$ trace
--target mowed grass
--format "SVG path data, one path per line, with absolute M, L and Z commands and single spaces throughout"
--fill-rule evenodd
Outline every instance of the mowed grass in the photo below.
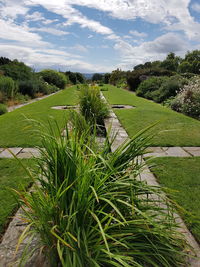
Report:
M 77 91 L 74 86 L 65 89 L 52 96 L 46 98 L 37 102 L 33 103 L 1 116 L 0 117 L 0 147 L 32 147 L 36 145 L 40 145 L 40 141 L 34 130 L 36 130 L 33 123 L 30 123 L 26 118 L 35 120 L 47 123 L 49 118 L 52 117 L 56 119 L 61 128 L 69 111 L 65 110 L 55 110 L 51 109 L 52 106 L 63 105 L 73 105 L 77 103 Z
M 7 224 L 12 217 L 13 213 L 16 209 L 18 205 L 17 200 L 17 194 L 16 194 L 11 190 L 14 189 L 19 190 L 23 188 L 24 187 L 28 187 L 31 181 L 30 180 L 22 166 L 20 164 L 16 159 L 0 159 L 0 204 L 1 202 L 0 209 L 0 238 Z M 33 160 L 23 159 L 22 161 L 25 166 L 34 168 L 34 165 L 35 161 Z
M 155 158 L 150 161 L 154 166 L 152 170 L 157 178 L 158 182 L 163 186 L 167 187 L 173 191 L 169 191 L 169 196 L 184 209 L 178 208 L 179 212 L 185 221 L 188 227 L 200 243 L 200 211 L 199 207 L 200 199 L 200 157 L 196 157 L 194 158 Z
M 153 146 L 200 146 L 200 122 L 194 119 L 179 113 L 173 111 L 161 105 L 137 96 L 133 93 L 123 89 L 108 85 L 108 91 L 104 91 L 103 93 L 111 105 L 112 104 L 125 104 L 135 106 L 135 109 L 121 109 L 119 110 L 115 109 L 114 111 L 118 117 L 121 122 L 123 126 L 128 132 L 129 136 L 133 136 L 134 134 L 152 124 L 157 121 L 160 123 L 154 128 L 154 132 L 156 135 L 153 140 Z

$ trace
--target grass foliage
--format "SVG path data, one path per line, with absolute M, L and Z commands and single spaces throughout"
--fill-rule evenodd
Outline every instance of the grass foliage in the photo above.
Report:
M 30 233 L 39 233 L 42 243 L 41 247 L 47 252 L 52 266 L 71 266 L 75 267 L 94 266 L 113 266 L 118 267 L 141 266 L 180 266 L 183 258 L 182 250 L 186 244 L 177 232 L 169 202 L 160 193 L 159 189 L 148 186 L 137 178 L 143 166 L 139 159 L 148 145 L 150 136 L 144 131 L 136 135 L 129 141 L 119 147 L 115 152 L 111 153 L 109 144 L 106 140 L 103 149 L 99 150 L 93 136 L 89 136 L 87 131 L 78 131 L 65 129 L 65 137 L 58 133 L 59 127 L 56 123 L 50 126 L 50 131 L 43 134 L 41 157 L 38 162 L 41 172 L 36 178 L 40 186 L 35 185 L 35 189 L 31 194 L 24 192 L 21 196 L 21 204 L 29 209 L 24 211 L 32 227 Z M 162 205 L 158 205 L 151 199 L 151 194 L 157 194 L 162 204 L 166 204 L 168 208 L 163 210 Z M 35 178 L 30 174 L 33 180 Z
M 107 105 L 101 97 L 99 87 L 94 87 L 96 86 L 91 87 L 87 85 L 81 87 L 79 97 L 79 101 L 81 114 L 85 117 L 86 121 L 91 125 L 95 125 L 100 126 L 104 124 L 104 120 L 109 114 L 109 110 Z

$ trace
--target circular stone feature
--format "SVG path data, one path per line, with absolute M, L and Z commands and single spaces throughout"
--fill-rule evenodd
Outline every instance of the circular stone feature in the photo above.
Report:
M 68 105 L 64 106 L 55 106 L 50 108 L 60 110 L 72 109 L 76 109 L 79 107 L 77 106 L 73 106 Z
M 126 105 L 111 105 L 111 108 L 116 109 L 129 109 L 136 108 L 134 106 Z

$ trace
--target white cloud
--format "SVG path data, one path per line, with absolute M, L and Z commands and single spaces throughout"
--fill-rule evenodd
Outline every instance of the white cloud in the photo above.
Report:
M 30 28 L 31 31 L 41 32 L 45 32 L 53 35 L 60 36 L 67 35 L 71 33 L 64 31 L 50 27 L 41 27 L 39 28 Z
M 15 59 L 17 54 L 17 59 L 24 62 L 32 67 L 36 66 L 37 69 L 50 68 L 59 69 L 64 71 L 68 70 L 84 72 L 98 72 L 111 71 L 113 68 L 113 66 L 106 68 L 103 66 L 97 66 L 92 64 L 85 61 L 86 60 L 82 61 L 72 54 L 67 53 L 63 51 L 61 51 L 50 49 L 46 50 L 42 49 L 35 49 L 28 47 L 23 47 L 15 45 L 5 44 L 0 44 L 0 50 L 2 51 L 1 55 L 7 57 L 11 59 Z
M 129 33 L 134 36 L 142 38 L 144 38 L 148 36 L 147 34 L 143 32 L 139 32 L 135 30 L 130 30 Z
M 44 20 L 44 18 L 42 14 L 43 13 L 38 12 L 34 12 L 31 14 L 27 14 L 25 17 L 27 21 L 40 21 Z
M 142 44 L 134 46 L 124 41 L 121 41 L 115 44 L 114 49 L 118 51 L 120 53 L 121 57 L 121 62 L 118 67 L 120 67 L 124 69 L 129 69 L 138 64 L 144 63 L 147 61 L 161 60 L 165 58 L 167 53 L 172 52 L 174 52 L 179 55 L 184 55 L 185 53 L 190 47 L 187 41 L 183 40 L 179 35 L 172 33 L 167 33 L 157 38 L 153 41 L 143 42 Z
M 191 8 L 195 11 L 199 13 L 200 13 L 200 4 L 196 3 L 192 4 Z
M 76 51 L 85 53 L 89 51 L 88 50 L 85 46 L 78 44 L 75 45 L 70 47 L 69 48 L 69 49 L 74 50 Z
M 42 40 L 41 36 L 35 33 L 30 32 L 30 30 L 28 27 L 24 26 L 20 26 L 9 21 L 5 21 L 0 19 L 0 27 L 1 29 L 0 34 L 0 38 L 7 40 L 11 40 L 17 42 L 23 43 L 23 45 L 39 46 L 50 45 L 46 42 L 42 41 Z

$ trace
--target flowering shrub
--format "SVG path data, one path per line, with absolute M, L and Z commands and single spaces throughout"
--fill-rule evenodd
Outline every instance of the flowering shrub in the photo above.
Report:
M 172 109 L 190 116 L 200 119 L 200 77 L 198 76 L 196 76 L 186 85 L 181 89 L 176 98 L 172 101 L 171 106 Z

